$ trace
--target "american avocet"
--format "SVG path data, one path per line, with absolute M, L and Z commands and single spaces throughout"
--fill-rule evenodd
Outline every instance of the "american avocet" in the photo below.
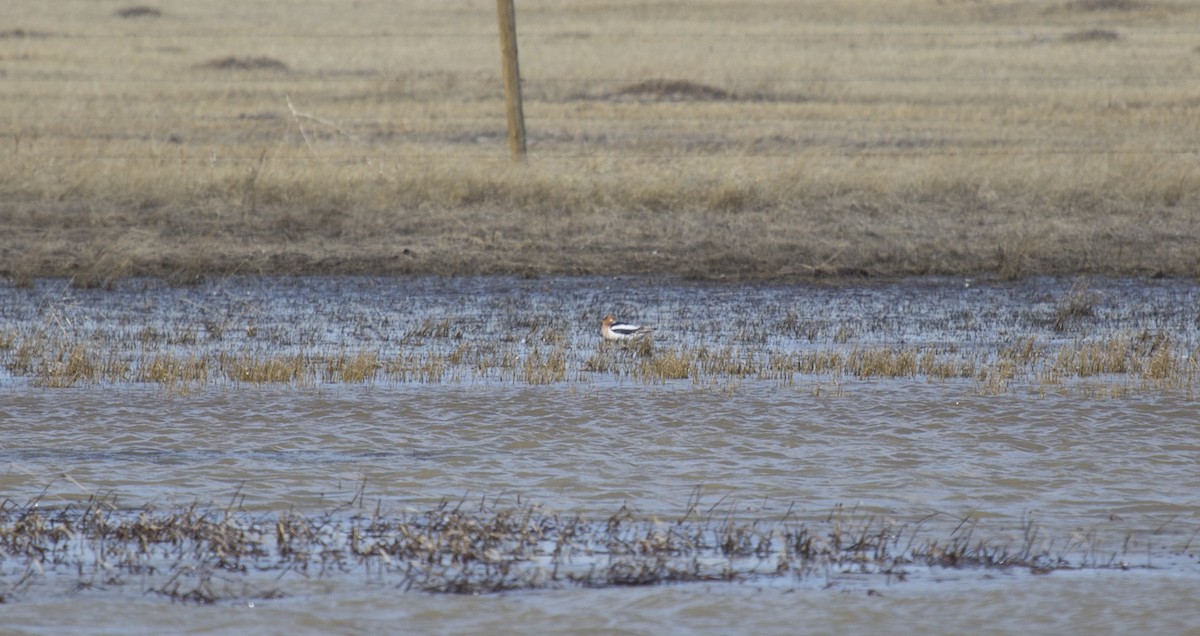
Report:
M 616 322 L 618 321 L 610 314 L 603 317 L 601 334 L 605 340 L 627 340 L 645 337 L 649 335 L 653 330 L 653 328 L 632 324 Z

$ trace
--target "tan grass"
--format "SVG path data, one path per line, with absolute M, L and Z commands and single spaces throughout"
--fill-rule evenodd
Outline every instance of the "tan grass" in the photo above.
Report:
M 543 354 L 540 348 L 534 347 L 526 357 L 522 366 L 523 378 L 526 383 L 536 385 L 560 382 L 566 377 L 566 350 L 558 348 Z
M 405 382 L 440 383 L 446 379 L 450 366 L 449 357 L 435 352 L 430 352 L 425 355 L 411 352 L 402 352 L 386 361 L 384 369 L 386 374 L 394 381 Z
M 588 356 L 584 361 L 581 367 L 582 370 L 591 373 L 617 373 L 619 370 L 616 357 L 610 347 L 601 347 L 598 351 Z
M 996 395 L 1026 387 L 1100 395 L 1126 393 L 1136 388 L 1192 393 L 1200 379 L 1200 349 L 1177 342 L 1164 333 L 1117 334 L 1050 345 L 1027 336 L 994 351 L 961 349 L 944 345 L 907 346 L 830 344 L 828 348 L 799 352 L 768 347 L 655 346 L 644 350 L 632 343 L 603 343 L 586 358 L 573 354 L 569 344 L 475 342 L 463 340 L 450 347 L 406 347 L 389 356 L 371 349 L 325 354 L 315 350 L 276 354 L 249 348 L 210 350 L 177 334 L 140 332 L 129 341 L 112 342 L 87 336 L 77 339 L 53 337 L 39 331 L 0 334 L 0 363 L 12 378 L 28 378 L 36 387 L 65 388 L 81 384 L 134 382 L 158 384 L 170 389 L 188 390 L 213 383 L 307 385 L 319 379 L 330 384 L 507 382 L 543 385 L 627 378 L 647 385 L 687 379 L 698 385 L 731 387 L 747 379 L 794 386 L 798 383 L 832 381 L 839 394 L 841 378 L 935 382 L 970 381 L 981 394 Z M 825 387 L 815 386 L 813 395 L 827 392 Z M 173 342 L 168 351 L 158 347 Z
M 135 379 L 139 382 L 152 382 L 172 386 L 178 384 L 202 384 L 209 381 L 209 360 L 202 356 L 189 355 L 183 356 L 160 352 L 149 356 L 148 360 L 139 366 Z
M 99 351 L 95 347 L 84 343 L 58 344 L 43 343 L 48 348 L 42 351 L 38 361 L 38 366 L 34 372 L 33 382 L 37 386 L 53 388 L 66 388 L 81 383 L 118 382 L 127 380 L 131 364 L 114 353 L 105 354 Z M 18 365 L 10 366 L 11 371 Z
M 71 276 L 80 287 L 103 287 L 132 274 L 159 274 L 186 283 L 205 273 L 381 272 L 486 273 L 666 272 L 701 277 L 797 277 L 842 273 L 996 273 L 1009 278 L 1038 273 L 1196 274 L 1200 177 L 1195 160 L 1194 37 L 1178 26 L 1200 20 L 1200 6 L 1151 0 L 1096 8 L 1095 3 L 811 2 L 781 16 L 778 3 L 699 0 L 672 7 L 606 2 L 521 8 L 518 16 L 531 153 L 527 166 L 510 166 L 506 158 L 494 11 L 415 2 L 314 3 L 297 12 L 286 2 L 236 3 L 226 0 L 162 9 L 160 17 L 127 19 L 94 2 L 26 6 L 0 47 L 5 69 L 0 115 L 10 125 L 0 143 L 0 272 L 22 283 L 43 275 Z M 1091 30 L 1117 33 L 1111 42 L 1065 37 Z
M 706 376 L 721 377 L 744 378 L 756 376 L 761 372 L 760 365 L 754 354 L 749 351 L 738 350 L 731 347 L 723 347 L 719 349 L 710 349 L 706 347 L 702 347 L 695 352 L 695 362 L 700 372 Z
M 845 363 L 845 353 L 838 351 L 820 351 L 802 354 L 796 364 L 797 370 L 802 373 L 819 374 L 838 374 L 843 371 Z
M 687 349 L 665 349 L 655 352 L 652 356 L 640 358 L 637 376 L 648 382 L 655 382 L 673 380 L 683 380 L 692 377 L 695 373 L 696 362 L 695 355 Z
M 1036 338 L 1032 336 L 1019 338 L 1010 345 L 1000 348 L 999 355 L 1001 359 L 1009 360 L 1016 364 L 1025 365 L 1030 365 L 1036 363 L 1044 355 L 1044 348 L 1038 343 Z
M 221 353 L 217 361 L 218 369 L 229 380 L 240 383 L 263 384 L 292 384 L 310 380 L 314 372 L 305 356 L 300 354 L 290 355 L 257 355 L 247 352 Z
M 385 365 L 380 359 L 377 351 L 361 351 L 353 353 L 341 353 L 330 358 L 325 365 L 325 377 L 327 381 L 347 383 L 363 383 L 372 381 Z
M 906 348 L 897 349 L 889 348 L 865 348 L 853 347 L 847 356 L 847 368 L 856 377 L 862 378 L 879 377 L 895 378 L 900 377 L 912 377 L 916 375 L 918 367 L 918 355 L 916 349 Z M 932 367 L 932 360 L 926 362 Z
M 35 383 L 40 386 L 56 388 L 63 388 L 72 386 L 80 382 L 88 381 L 95 382 L 99 377 L 100 366 L 95 353 L 80 343 L 73 346 L 65 348 L 43 360 L 43 365 L 36 376 Z
M 981 366 L 976 373 L 977 387 L 980 393 L 986 395 L 998 395 L 1007 392 L 1017 375 L 1017 367 L 1011 359 L 999 359 L 994 366 Z
M 22 338 L 14 337 L 13 344 L 5 348 L 5 368 L 15 376 L 26 376 L 32 374 L 38 359 L 46 347 L 44 339 L 26 336 Z
M 1170 378 L 1179 376 L 1183 362 L 1173 356 L 1172 345 L 1169 339 L 1163 339 L 1154 349 L 1147 362 L 1142 373 L 1144 379 L 1161 382 Z
M 1070 376 L 1083 377 L 1110 374 L 1123 374 L 1129 371 L 1129 355 L 1128 344 L 1120 340 L 1111 340 L 1106 342 L 1094 342 L 1065 346 L 1059 350 L 1054 369 Z

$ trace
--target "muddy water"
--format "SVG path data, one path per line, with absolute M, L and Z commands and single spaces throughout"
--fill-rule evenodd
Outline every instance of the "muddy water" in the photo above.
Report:
M 1010 284 L 927 279 L 856 287 L 732 287 L 643 280 L 512 280 L 244 279 L 181 289 L 135 280 L 114 291 L 80 291 L 49 281 L 32 290 L 0 289 L 0 306 L 13 349 L 32 332 L 94 346 L 137 365 L 157 351 L 331 352 L 369 348 L 386 356 L 407 350 L 495 343 L 521 356 L 553 342 L 569 354 L 567 379 L 542 386 L 466 370 L 433 383 L 380 378 L 360 384 L 321 379 L 280 385 L 217 380 L 183 389 L 145 382 L 107 380 L 51 389 L 11 369 L 0 374 L 0 492 L 8 501 L 54 508 L 108 493 L 129 508 L 237 501 L 248 510 L 324 513 L 360 500 L 385 510 L 425 509 L 447 498 L 535 503 L 602 521 L 626 504 L 645 518 L 678 518 L 698 496 L 701 506 L 753 521 L 827 519 L 833 510 L 897 520 L 929 538 L 946 536 L 969 517 L 980 540 L 1021 545 L 1035 527 L 1039 544 L 1058 546 L 1082 567 L 1038 575 L 1019 570 L 930 569 L 911 572 L 907 580 L 832 571 L 813 578 L 605 589 L 566 589 L 464 597 L 405 592 L 363 574 L 288 581 L 283 599 L 225 599 L 214 608 L 171 603 L 143 592 L 135 583 L 81 590 L 48 582 L 11 591 L 25 570 L 7 564 L 0 573 L 5 629 L 19 632 L 158 633 L 185 623 L 213 630 L 376 632 L 573 631 L 815 633 L 875 632 L 900 626 L 929 633 L 1040 631 L 1181 633 L 1199 629 L 1200 412 L 1190 388 L 1155 389 L 1123 376 L 1044 385 L 1033 378 L 996 395 L 970 379 L 836 377 L 799 374 L 786 381 L 749 377 L 649 382 L 579 370 L 596 349 L 596 325 L 606 312 L 657 325 L 659 346 L 699 344 L 756 352 L 930 343 L 984 355 L 1021 337 L 1053 343 L 1148 335 L 1168 336 L 1183 359 L 1197 348 L 1199 290 L 1190 282 L 1033 280 Z M 1065 324 L 1056 319 L 1071 292 L 1087 296 L 1089 310 Z

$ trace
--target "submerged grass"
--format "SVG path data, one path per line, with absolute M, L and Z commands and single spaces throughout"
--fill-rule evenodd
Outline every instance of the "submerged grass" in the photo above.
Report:
M 842 573 L 890 582 L 903 581 L 929 567 L 1016 570 L 1039 574 L 1059 569 L 1130 567 L 1131 553 L 1143 550 L 1140 537 L 1127 536 L 1123 545 L 1100 554 L 1086 537 L 1057 542 L 1044 538 L 1033 519 L 1024 519 L 1015 538 L 988 538 L 985 525 L 975 518 L 960 519 L 947 535 L 924 529 L 929 519 L 908 523 L 852 512 L 839 505 L 822 519 L 745 519 L 711 508 L 705 513 L 694 504 L 677 519 L 645 518 L 627 504 L 606 518 L 590 520 L 579 514 L 561 515 L 532 504 L 504 507 L 445 502 L 428 510 L 392 514 L 359 506 L 310 515 L 296 512 L 255 513 L 233 506 L 215 507 L 195 504 L 163 510 L 152 507 L 121 509 L 112 497 L 95 497 L 64 508 L 0 501 L 0 557 L 16 575 L 0 578 L 0 599 L 18 601 L 35 585 L 47 580 L 72 581 L 76 589 L 136 585 L 167 600 L 199 603 L 284 597 L 295 580 L 328 579 L 355 574 L 412 591 L 460 594 L 575 587 L 595 588 L 703 581 L 748 582 L 771 580 L 835 587 Z
M 270 384 L 310 383 L 316 369 L 310 359 L 301 354 L 287 355 L 276 355 L 272 354 L 258 355 L 248 352 L 222 353 L 216 359 L 217 367 L 225 378 L 235 383 Z
M 522 365 L 523 379 L 528 384 L 548 384 L 562 381 L 566 376 L 566 351 L 562 349 L 555 349 L 545 355 L 536 345 L 527 355 Z
M 1060 283 L 1051 294 L 1035 290 L 1021 308 L 930 308 L 928 315 L 901 316 L 910 306 L 842 315 L 833 310 L 801 319 L 791 301 L 759 306 L 715 323 L 684 309 L 651 338 L 616 343 L 602 342 L 595 330 L 570 325 L 564 317 L 578 312 L 581 324 L 594 324 L 595 317 L 550 296 L 538 301 L 554 306 L 536 310 L 509 306 L 499 318 L 480 308 L 417 315 L 417 319 L 378 318 L 375 310 L 324 308 L 318 317 L 273 316 L 241 303 L 198 307 L 185 295 L 179 307 L 161 307 L 171 321 L 143 318 L 140 308 L 127 309 L 124 300 L 97 313 L 82 298 L 77 305 L 49 298 L 44 305 L 27 303 L 24 290 L 6 297 L 5 313 L 14 317 L 0 332 L 0 373 L 48 388 L 127 383 L 153 384 L 176 390 L 215 385 L 353 385 L 378 383 L 502 383 L 529 384 L 630 382 L 650 385 L 684 382 L 699 386 L 733 385 L 746 380 L 784 385 L 889 381 L 973 384 L 979 392 L 991 395 L 1017 390 L 1068 391 L 1080 386 L 1195 393 L 1200 360 L 1196 329 L 1200 322 L 1171 296 L 1155 309 L 1105 297 L 1086 282 L 1067 287 Z M 794 291 L 781 287 L 785 300 Z
M 181 385 L 204 384 L 210 380 L 210 364 L 208 359 L 191 355 L 185 357 L 163 352 L 159 352 L 149 356 L 145 363 L 137 366 L 137 370 L 134 378 L 135 382 L 155 383 L 171 386 Z
M 341 353 L 325 362 L 325 381 L 337 383 L 365 383 L 373 381 L 386 365 L 380 358 L 377 351 L 362 351 L 352 354 Z
M 328 354 L 314 348 L 279 354 L 251 347 L 206 347 L 199 343 L 162 349 L 141 344 L 131 349 L 116 343 L 65 340 L 38 332 L 10 332 L 0 350 L 0 362 L 11 377 L 28 378 L 37 387 L 62 388 L 85 384 L 136 382 L 173 387 L 195 387 L 217 383 L 307 385 L 324 384 L 508 382 L 534 385 L 602 381 L 606 378 L 650 384 L 687 380 L 703 386 L 751 379 L 792 385 L 805 380 L 817 382 L 848 377 L 864 381 L 898 379 L 936 382 L 971 380 L 983 394 L 998 394 L 1023 386 L 1068 388 L 1072 382 L 1097 380 L 1130 388 L 1194 391 L 1200 371 L 1200 349 L 1181 347 L 1166 333 L 1119 334 L 1057 342 L 1026 336 L 994 349 L 938 345 L 897 346 L 849 344 L 794 350 L 756 346 L 603 345 L 581 358 L 567 340 L 554 344 L 458 340 L 452 348 L 403 344 L 395 352 L 374 349 Z

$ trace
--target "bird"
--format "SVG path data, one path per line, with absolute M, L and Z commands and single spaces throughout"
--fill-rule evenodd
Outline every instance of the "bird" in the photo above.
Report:
M 635 339 L 647 337 L 653 330 L 653 328 L 632 324 L 617 322 L 613 315 L 609 314 L 603 318 L 601 333 L 603 338 L 610 341 Z

